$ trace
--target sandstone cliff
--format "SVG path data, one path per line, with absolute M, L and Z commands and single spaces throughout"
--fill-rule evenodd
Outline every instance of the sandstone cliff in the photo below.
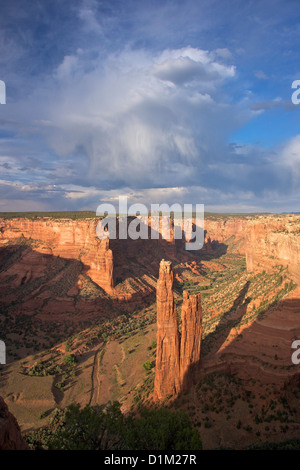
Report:
M 180 335 L 178 327 L 178 319 L 176 306 L 173 297 L 173 274 L 171 262 L 162 260 L 160 264 L 159 277 L 157 285 L 157 345 L 156 368 L 154 391 L 154 399 L 159 401 L 177 394 L 192 384 L 195 378 L 200 359 L 201 338 L 202 330 L 202 316 L 201 299 L 200 294 L 190 295 L 185 290 L 183 294 L 183 302 L 181 318 L 182 320 L 182 330 Z
M 69 259 L 78 259 L 84 264 L 86 272 L 94 282 L 104 289 L 107 293 L 111 294 L 114 286 L 113 265 L 113 254 L 109 247 L 109 239 L 101 240 L 97 238 L 96 231 L 97 219 L 92 219 L 80 220 L 41 218 L 34 220 L 25 218 L 15 219 L 8 219 L 2 218 L 0 221 L 0 247 L 15 240 L 16 244 L 20 244 L 20 239 L 26 239 L 32 242 L 34 247 L 35 251 L 50 255 L 58 256 Z
M 0 218 L 0 247 L 9 244 L 21 245 L 24 241 L 30 244 L 34 251 L 42 254 L 45 258 L 49 255 L 58 256 L 68 259 L 78 260 L 82 262 L 84 271 L 92 280 L 109 294 L 122 301 L 128 302 L 135 297 L 134 291 L 119 292 L 115 290 L 116 279 L 127 277 L 126 269 L 133 259 L 133 267 L 136 272 L 136 260 L 148 267 L 147 271 L 154 275 L 157 271 L 157 264 L 164 255 L 173 260 L 187 260 L 189 254 L 184 250 L 185 240 L 174 240 L 174 222 L 168 218 L 160 219 L 156 239 L 148 240 L 99 240 L 96 234 L 97 219 L 83 219 L 77 220 L 42 217 L 31 219 L 25 218 Z M 206 247 L 210 252 L 217 248 L 219 243 L 223 243 L 234 235 L 236 240 L 242 242 L 238 245 L 241 252 L 243 245 L 244 227 L 247 219 L 238 218 L 222 219 L 205 221 L 206 237 Z M 145 297 L 151 292 L 148 281 L 137 287 L 136 298 Z M 163 240 L 161 234 L 163 229 L 170 221 L 170 236 Z M 30 277 L 30 264 L 26 275 Z M 132 221 L 129 217 L 128 224 Z M 137 272 L 139 279 L 141 275 Z
M 234 251 L 244 255 L 245 251 L 245 230 L 247 226 L 249 220 L 251 220 L 249 215 L 249 217 L 232 217 L 228 218 L 224 217 L 220 217 L 216 220 L 209 218 L 205 219 L 204 223 L 205 231 L 205 244 L 207 244 L 209 249 L 213 241 L 220 243 L 228 243 L 229 240 L 233 238 L 234 240 Z
M 26 444 L 21 435 L 20 429 L 16 419 L 9 411 L 7 406 L 4 401 L 2 397 L 0 397 L 0 450 L 25 450 L 28 448 Z
M 296 281 L 300 281 L 300 231 L 299 233 L 300 220 L 300 216 L 260 216 L 248 222 L 245 234 L 246 238 L 246 262 L 248 271 L 267 270 L 273 266 L 277 265 L 281 265 L 288 267 L 289 271 Z

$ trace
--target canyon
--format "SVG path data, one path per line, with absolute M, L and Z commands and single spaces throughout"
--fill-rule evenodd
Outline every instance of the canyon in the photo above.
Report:
M 262 217 L 258 219 L 248 221 L 245 239 L 245 249 L 247 268 L 249 272 L 257 270 L 268 269 L 273 266 L 281 264 L 287 267 L 295 280 L 299 281 L 300 272 L 299 268 L 300 264 L 300 249 L 299 216 L 287 216 L 275 217 Z
M 161 236 L 163 225 L 167 225 L 167 220 L 163 219 L 159 226 L 159 240 L 148 239 L 146 244 L 144 240 L 111 240 L 107 238 L 101 241 L 96 234 L 96 227 L 98 222 L 96 218 L 79 220 L 44 218 L 39 216 L 35 219 L 17 218 L 8 219 L 0 217 L 0 246 L 25 244 L 32 244 L 35 251 L 43 255 L 43 260 L 50 256 L 57 256 L 67 259 L 79 260 L 82 264 L 82 269 L 92 280 L 109 294 L 122 300 L 122 294 L 114 289 L 119 272 L 115 275 L 115 270 L 122 272 L 128 258 L 133 258 L 137 251 L 142 250 L 148 252 L 152 255 L 154 249 L 162 248 L 162 252 L 171 258 L 184 257 L 184 240 L 174 240 L 174 232 L 172 222 L 170 238 L 165 240 Z M 212 243 L 221 244 L 231 237 L 235 237 L 235 248 L 239 253 L 244 253 L 244 233 L 247 223 L 246 219 L 233 218 L 233 220 L 226 221 L 222 220 L 206 220 L 205 225 L 205 246 L 208 250 L 212 248 Z M 31 276 L 29 265 L 27 276 Z M 152 271 L 153 261 L 148 268 Z M 23 280 L 18 278 L 17 283 Z M 146 245 L 150 246 L 148 251 Z
M 100 240 L 96 234 L 97 219 L 91 219 L 75 221 L 64 219 L 60 220 L 46 219 L 31 220 L 29 219 L 12 219 L 12 220 L 0 219 L 0 245 L 2 246 L 9 242 L 11 245 L 14 241 L 17 246 L 21 240 L 33 241 L 35 250 L 43 255 L 44 259 L 50 256 L 59 256 L 66 259 L 77 259 L 83 264 L 83 268 L 89 277 L 106 291 L 112 294 L 114 285 L 113 266 L 113 254 L 109 247 L 109 239 Z M 30 267 L 27 276 L 31 276 Z M 22 282 L 19 278 L 17 282 Z
M 110 400 L 119 399 L 124 413 L 142 406 L 166 404 L 173 409 L 184 409 L 200 429 L 205 449 L 226 446 L 240 448 L 250 443 L 298 437 L 300 429 L 300 414 L 297 403 L 298 391 L 297 367 L 291 361 L 291 343 L 300 337 L 300 296 L 299 285 L 300 241 L 300 217 L 296 215 L 235 215 L 225 216 L 212 214 L 205 218 L 205 243 L 201 250 L 185 251 L 183 240 L 174 240 L 171 233 L 170 240 L 99 240 L 96 235 L 97 220 L 93 218 L 73 219 L 47 217 L 25 218 L 0 217 L 0 330 L 7 347 L 7 366 L 1 366 L 0 393 L 17 419 L 23 432 L 46 425 L 52 410 L 65 407 L 75 399 L 81 404 L 104 405 Z M 72 353 L 76 358 L 73 372 L 64 362 L 64 356 Z

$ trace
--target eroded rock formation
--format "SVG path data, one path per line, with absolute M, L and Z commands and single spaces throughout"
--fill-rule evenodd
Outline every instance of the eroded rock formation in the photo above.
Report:
M 200 294 L 190 295 L 184 290 L 182 312 L 181 316 L 182 322 L 182 330 L 180 335 L 178 327 L 178 318 L 177 311 L 173 296 L 173 274 L 171 262 L 162 260 L 160 264 L 159 277 L 157 285 L 157 344 L 156 371 L 154 389 L 154 399 L 159 401 L 172 396 L 176 395 L 189 386 L 193 381 L 196 370 L 200 360 L 200 356 L 202 325 L 202 311 Z
M 0 450 L 25 450 L 28 448 L 26 444 L 21 435 L 20 429 L 16 419 L 9 411 L 7 406 L 2 397 L 0 397 Z
M 113 253 L 109 246 L 109 238 L 102 240 L 95 240 L 96 250 L 93 250 L 93 256 L 88 258 L 90 268 L 88 272 L 91 279 L 104 289 L 108 294 L 112 294 L 114 289 Z
M 62 219 L 41 218 L 34 220 L 23 218 L 17 219 L 6 219 L 0 219 L 0 247 L 9 242 L 11 244 L 15 241 L 16 245 L 20 244 L 20 239 L 26 239 L 34 244 L 34 251 L 48 255 L 59 256 L 68 259 L 75 259 L 79 260 L 83 263 L 85 271 L 93 281 L 105 290 L 108 294 L 112 293 L 114 285 L 113 260 L 113 253 L 109 246 L 109 239 L 100 240 L 96 235 L 96 226 L 98 221 L 95 219 L 78 220 Z
M 207 248 L 212 248 L 212 242 L 225 243 L 227 244 L 229 240 L 234 239 L 234 245 L 232 248 L 234 252 L 241 254 L 245 254 L 245 232 L 248 222 L 251 218 L 251 216 L 247 217 L 232 217 L 224 218 L 220 217 L 215 220 L 209 218 L 205 218 L 204 222 L 205 234 L 205 244 L 208 244 Z
M 177 311 L 173 296 L 173 274 L 171 262 L 162 260 L 160 264 L 159 277 L 157 285 L 157 349 L 156 364 L 155 387 L 155 395 L 158 401 L 168 396 L 176 395 L 180 390 L 180 363 L 179 359 L 180 343 L 180 337 L 178 327 L 178 320 Z
M 288 268 L 291 275 L 292 275 L 298 283 L 300 279 L 300 272 L 299 268 L 300 262 L 300 235 L 299 230 L 300 216 L 261 216 L 249 221 L 245 232 L 246 238 L 246 257 L 247 269 L 249 272 L 253 271 L 268 270 L 274 266 L 280 264 Z
M 180 377 L 181 387 L 185 389 L 189 387 L 192 384 L 197 373 L 197 366 L 199 366 L 201 345 L 202 327 L 202 317 L 201 294 L 190 295 L 187 291 L 183 291 L 183 302 L 181 316 L 182 325 L 181 326 L 180 351 Z
M 52 255 L 68 259 L 80 260 L 83 265 L 84 272 L 98 285 L 104 289 L 107 293 L 128 302 L 134 294 L 130 292 L 120 293 L 115 290 L 115 282 L 129 262 L 128 258 L 140 257 L 140 253 L 148 253 L 150 271 L 156 272 L 158 259 L 154 259 L 156 252 L 161 252 L 160 257 L 165 256 L 171 259 L 182 259 L 189 254 L 184 251 L 185 240 L 174 240 L 174 221 L 168 217 L 161 219 L 158 224 L 158 232 L 155 240 L 135 240 L 133 244 L 131 240 L 100 240 L 96 235 L 96 227 L 99 220 L 90 218 L 77 220 L 48 217 L 39 217 L 32 219 L 25 218 L 0 218 L 0 247 L 15 243 L 16 246 L 22 245 L 25 240 L 27 244 L 31 243 L 34 251 L 43 254 L 46 263 L 48 257 Z M 205 223 L 207 248 L 213 249 L 212 240 L 220 244 L 234 235 L 238 239 L 244 235 L 245 219 L 233 218 L 229 220 L 206 220 Z M 162 231 L 170 224 L 170 235 L 166 239 L 162 239 Z M 145 283 L 145 293 L 138 289 L 137 297 L 150 294 Z M 29 279 L 31 274 L 29 265 L 27 275 Z M 130 217 L 127 224 L 131 222 Z

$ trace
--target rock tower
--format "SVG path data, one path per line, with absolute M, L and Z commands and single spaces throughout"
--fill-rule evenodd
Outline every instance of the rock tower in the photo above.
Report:
M 200 357 L 202 326 L 202 317 L 201 298 L 200 294 L 190 295 L 184 290 L 181 318 L 182 322 L 181 327 L 181 335 L 178 326 L 178 317 L 173 295 L 173 272 L 171 262 L 162 260 L 160 264 L 159 277 L 157 285 L 157 346 L 156 371 L 154 389 L 154 399 L 159 401 L 172 396 L 176 395 L 188 387 L 193 383 L 199 365 Z

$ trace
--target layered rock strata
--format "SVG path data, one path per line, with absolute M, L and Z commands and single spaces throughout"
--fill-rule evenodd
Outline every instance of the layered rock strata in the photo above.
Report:
M 48 255 L 59 256 L 68 259 L 75 259 L 79 260 L 83 263 L 85 271 L 93 281 L 105 290 L 108 294 L 112 294 L 114 286 L 113 255 L 109 245 L 109 239 L 100 240 L 96 235 L 96 226 L 98 221 L 95 219 L 78 220 L 62 219 L 40 218 L 35 220 L 23 218 L 21 219 L 6 219 L 4 218 L 0 220 L 0 246 L 5 246 L 7 243 L 19 245 L 22 239 L 32 243 L 35 251 Z
M 193 382 L 197 374 L 197 366 L 199 366 L 201 346 L 202 326 L 202 317 L 201 294 L 190 295 L 187 291 L 183 291 L 183 302 L 181 316 L 181 327 L 180 350 L 180 377 L 181 387 L 184 389 L 188 388 Z
M 162 260 L 160 264 L 159 277 L 157 285 L 157 349 L 156 364 L 155 387 L 155 396 L 160 400 L 168 396 L 176 395 L 180 390 L 180 362 L 179 358 L 180 344 L 180 336 L 178 328 L 178 318 L 177 311 L 173 296 L 173 274 L 171 262 Z
M 276 265 L 281 265 L 288 268 L 290 273 L 298 283 L 300 280 L 300 234 L 299 230 L 300 224 L 300 216 L 261 216 L 248 222 L 245 233 L 246 243 L 246 258 L 247 270 L 250 272 L 254 271 L 267 270 Z
M 160 264 L 159 277 L 157 285 L 157 345 L 156 368 L 154 391 L 154 399 L 160 401 L 166 398 L 176 395 L 193 383 L 196 374 L 200 359 L 201 340 L 202 328 L 202 311 L 200 294 L 190 295 L 184 290 L 181 318 L 182 322 L 181 335 L 178 326 L 178 317 L 173 295 L 173 274 L 171 262 L 162 260 Z

